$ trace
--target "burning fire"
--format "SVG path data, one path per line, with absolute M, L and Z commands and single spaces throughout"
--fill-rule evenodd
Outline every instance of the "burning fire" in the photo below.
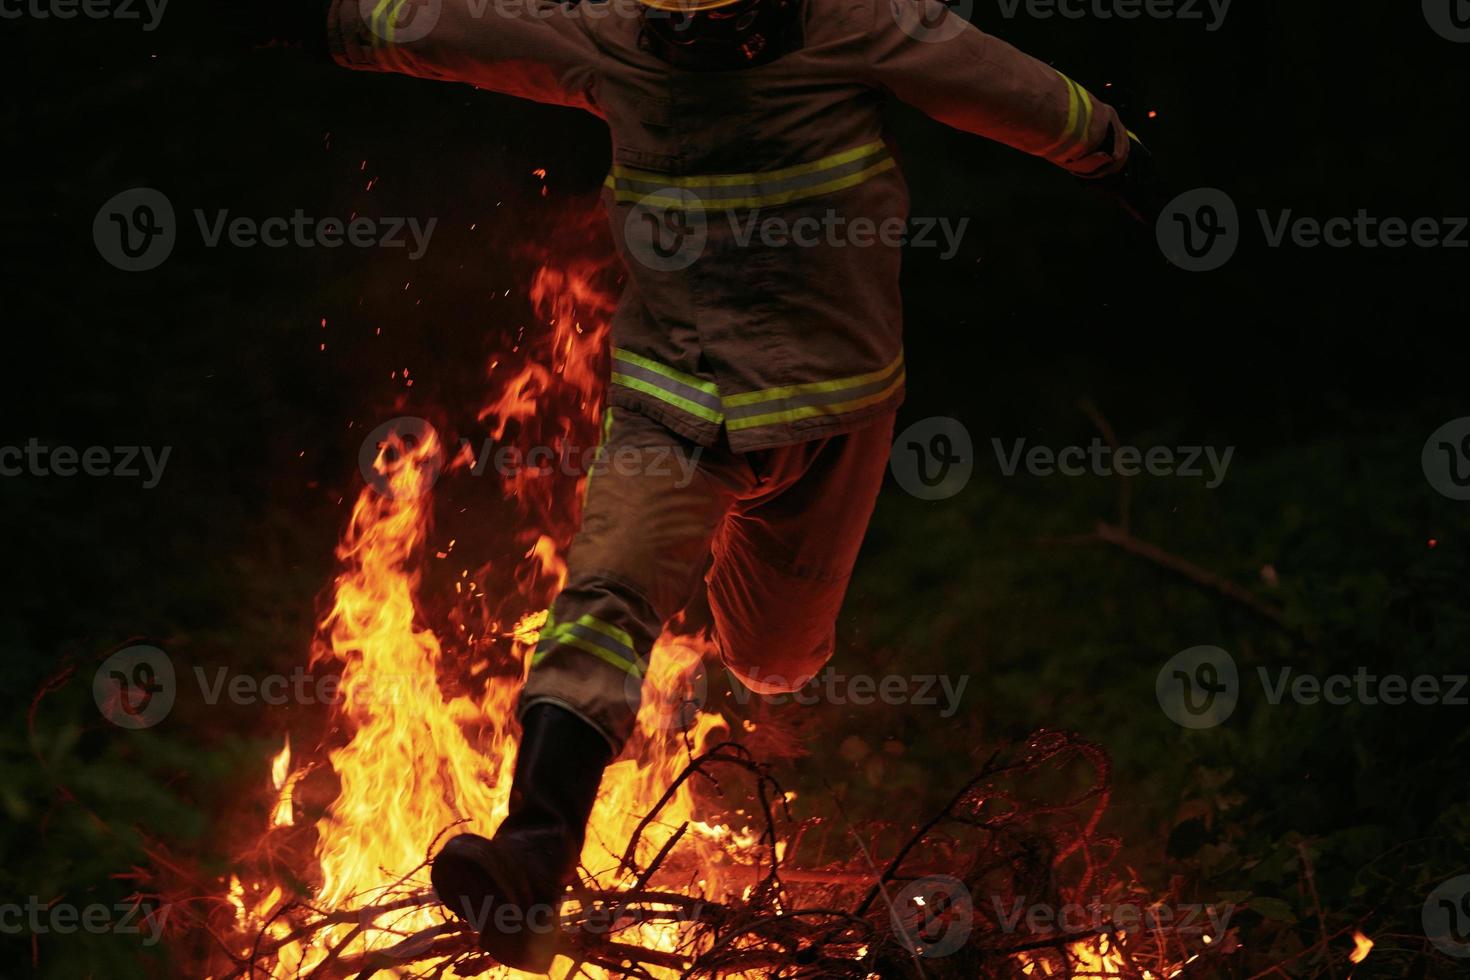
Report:
M 338 548 L 339 571 L 312 661 L 341 671 L 335 722 L 347 736 L 326 758 L 341 787 L 317 828 L 315 888 L 309 904 L 317 910 L 372 908 L 406 875 L 427 890 L 426 859 L 446 835 L 465 830 L 490 836 L 505 814 L 515 750 L 514 701 L 541 623 L 545 605 L 565 578 L 563 552 L 575 525 L 568 501 L 580 488 L 517 471 L 502 488 L 534 531 L 513 575 L 521 594 L 502 606 L 523 609 L 514 622 L 489 624 L 508 640 L 514 664 L 473 664 L 467 675 L 487 677 L 481 691 L 451 682 L 465 666 L 446 663 L 445 645 L 428 624 L 420 602 L 425 556 L 433 525 L 433 485 L 445 449 L 431 427 L 414 443 L 391 436 L 374 463 L 384 485 L 362 488 Z M 596 263 L 542 267 L 531 289 L 545 332 L 526 341 L 514 373 L 499 383 L 479 419 L 494 419 L 491 435 L 497 442 L 529 424 L 545 445 L 596 430 L 602 399 L 601 372 L 611 301 L 598 287 Z M 665 635 L 653 660 L 633 747 L 607 771 L 591 822 L 582 864 L 606 889 L 632 883 L 616 873 L 622 845 L 687 762 L 686 747 L 663 716 L 700 666 L 700 651 Z M 447 916 L 435 907 L 382 912 L 298 938 L 282 907 L 295 897 L 275 882 L 235 880 L 228 894 L 243 936 L 259 932 L 278 945 L 269 961 L 271 977 L 304 976 L 333 956 L 343 959 L 392 948 L 410 935 L 444 925 Z M 730 838 L 729 829 L 698 823 L 687 785 L 643 836 L 643 847 L 653 853 L 685 821 L 712 841 Z M 294 791 L 310 767 L 293 768 L 289 738 L 271 766 L 272 828 L 294 824 Z M 644 925 L 639 941 L 649 948 L 675 950 L 679 927 Z M 716 714 L 698 712 L 687 734 L 696 752 L 723 723 Z M 455 586 L 462 595 L 478 597 L 483 568 Z M 551 395 L 576 412 L 547 412 Z M 491 363 L 492 383 L 504 366 Z M 468 461 L 451 460 L 450 474 Z
M 445 838 L 463 831 L 490 836 L 505 816 L 516 749 L 515 702 L 549 604 L 566 577 L 565 553 L 576 528 L 582 480 L 549 479 L 523 467 L 501 477 L 500 494 L 511 510 L 508 556 L 443 581 L 432 574 L 456 547 L 434 541 L 435 501 L 441 484 L 475 464 L 474 453 L 451 453 L 432 426 L 411 434 L 390 434 L 377 451 L 374 479 L 359 492 L 337 549 L 339 568 L 310 662 L 340 676 L 330 729 L 319 747 L 294 752 L 288 736 L 269 766 L 271 802 L 265 836 L 316 833 L 309 866 L 232 876 L 224 899 L 235 920 L 229 966 L 212 976 L 290 978 L 406 973 L 397 956 L 430 975 L 453 954 L 432 944 L 459 925 L 429 899 L 426 862 Z M 726 818 L 700 812 L 687 781 L 663 799 L 689 761 L 724 735 L 726 721 L 717 713 L 688 709 L 688 694 L 708 652 L 700 642 L 666 633 L 656 645 L 632 744 L 605 774 L 581 859 L 583 872 L 602 893 L 631 888 L 636 876 L 619 862 L 628 841 L 638 837 L 637 864 L 647 867 L 677 833 L 693 858 L 651 882 L 660 891 L 733 904 L 750 895 L 763 838 L 741 822 L 743 809 Z M 600 285 L 605 266 L 596 260 L 546 262 L 533 277 L 530 293 L 540 323 L 489 364 L 491 395 L 477 417 L 496 444 L 571 448 L 589 445 L 600 419 L 612 300 Z M 1013 953 L 1016 972 L 1032 976 L 1139 975 L 1119 936 L 1095 936 L 1067 947 L 1070 971 L 1040 953 Z M 642 963 L 652 976 L 678 976 L 680 961 L 692 953 L 689 925 L 647 920 L 619 932 L 618 941 L 669 954 L 666 967 Z M 310 805 L 319 777 L 330 775 L 330 803 Z M 833 879 L 870 883 L 870 869 L 840 872 Z M 1142 975 L 1152 980 L 1178 976 L 1182 964 Z M 551 974 L 565 980 L 573 964 L 560 957 Z M 446 598 L 453 604 L 445 617 L 433 614 Z M 779 896 L 768 907 L 782 915 L 785 897 Z M 583 963 L 577 975 L 604 975 Z M 500 967 L 494 977 L 520 976 Z M 867 956 L 866 942 L 851 955 Z M 657 808 L 658 820 L 640 825 Z

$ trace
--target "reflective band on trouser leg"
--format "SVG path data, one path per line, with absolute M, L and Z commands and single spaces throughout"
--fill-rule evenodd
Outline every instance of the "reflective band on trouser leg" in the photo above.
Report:
M 583 615 L 568 623 L 556 623 L 549 613 L 547 622 L 541 634 L 532 661 L 533 669 L 546 655 L 559 646 L 571 646 L 592 654 L 632 676 L 641 678 L 644 672 L 644 662 L 636 650 L 632 638 L 628 633 L 589 614 Z
M 687 414 L 707 422 L 718 424 L 724 419 L 719 392 L 713 383 L 676 370 L 651 359 L 620 348 L 614 348 L 613 355 L 612 383 L 647 394 Z
M 737 431 L 768 425 L 786 423 L 812 417 L 841 415 L 883 402 L 901 389 L 905 376 L 902 351 L 891 363 L 880 370 L 846 378 L 777 388 L 726 397 L 723 402 L 728 430 Z
M 708 559 L 709 541 L 736 496 L 746 493 L 755 481 L 748 465 L 727 451 L 701 449 L 643 413 L 616 409 L 605 445 L 607 454 L 660 453 L 665 465 L 600 468 L 591 484 L 579 531 L 567 554 L 567 576 L 534 654 L 518 710 L 540 702 L 559 704 L 598 729 L 617 753 L 632 735 L 642 696 L 642 683 L 654 642 L 667 619 L 684 606 L 695 593 Z M 694 471 L 669 463 L 669 454 L 689 452 L 699 450 Z
M 519 714 L 540 701 L 552 702 L 574 713 L 603 734 L 616 754 L 631 735 L 641 695 L 641 686 L 652 644 L 661 625 L 657 616 L 637 594 L 615 583 L 583 576 L 559 594 L 540 633 L 518 709 Z
M 641 205 L 703 211 L 771 207 L 809 199 L 855 186 L 897 166 L 883 141 L 876 141 L 806 163 L 771 171 L 745 173 L 678 176 L 615 166 L 604 183 L 613 193 L 616 203 L 636 203 Z

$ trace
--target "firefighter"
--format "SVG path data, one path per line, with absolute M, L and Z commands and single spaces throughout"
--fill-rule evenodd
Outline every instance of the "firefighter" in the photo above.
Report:
M 884 102 L 901 99 L 945 124 L 1010 145 L 1127 195 L 1142 152 L 1113 109 L 1065 75 L 976 29 L 934 0 L 616 0 L 570 5 L 529 0 L 325 0 L 325 50 L 341 66 L 447 80 L 595 113 L 610 127 L 613 165 L 601 193 L 629 277 L 614 318 L 604 452 L 697 457 L 693 480 L 678 480 L 679 469 L 613 467 L 591 476 L 565 585 L 548 614 L 518 706 L 523 729 L 507 817 L 491 840 L 467 833 L 448 841 L 432 865 L 439 900 L 478 929 L 482 947 L 506 966 L 543 973 L 556 953 L 556 906 L 574 874 L 603 770 L 629 740 L 652 645 L 667 621 L 686 608 L 708 608 L 721 657 L 730 671 L 757 694 L 796 691 L 833 653 L 834 625 L 882 479 L 904 383 L 898 247 L 817 242 L 806 248 L 739 233 L 750 218 L 906 221 L 909 195 L 881 123 Z M 323 41 L 319 23 L 301 29 L 308 43 Z

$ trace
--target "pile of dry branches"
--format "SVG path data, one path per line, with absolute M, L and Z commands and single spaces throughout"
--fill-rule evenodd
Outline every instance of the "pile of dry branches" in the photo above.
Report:
M 633 886 L 611 890 L 586 884 L 570 892 L 561 914 L 561 948 L 576 964 L 566 975 L 725 977 L 740 975 L 791 978 L 1007 978 L 1019 976 L 1164 978 L 1208 975 L 1222 942 L 1166 926 L 1121 930 L 1105 914 L 1079 928 L 1038 921 L 1018 910 L 1161 902 L 1111 870 L 1118 844 L 1097 831 L 1109 797 L 1109 760 L 1100 748 L 1069 733 L 1042 731 L 1018 746 L 994 753 L 944 807 L 883 856 L 859 828 L 848 827 L 856 859 L 819 868 L 789 868 L 780 855 L 796 853 L 807 826 L 793 821 L 771 772 L 737 742 L 724 742 L 693 759 L 629 839 L 617 872 Z M 287 904 L 263 927 L 249 956 L 238 959 L 233 977 L 271 976 L 275 949 L 332 930 L 334 952 L 307 975 L 316 978 L 397 975 L 428 978 L 483 975 L 496 969 L 467 925 L 455 919 L 411 934 L 395 929 L 394 920 L 437 903 L 425 886 L 427 862 L 376 895 L 368 907 L 332 911 Z M 644 867 L 634 862 L 643 837 L 683 783 L 695 778 L 722 794 L 721 781 L 732 769 L 752 781 L 762 827 L 753 867 L 749 851 L 740 856 L 753 883 L 738 900 L 708 901 L 692 886 L 696 875 L 678 871 L 687 824 L 679 826 Z M 344 953 L 360 935 L 377 931 L 393 936 L 369 954 Z M 281 917 L 293 924 L 289 934 L 267 938 L 267 930 Z M 677 944 L 639 942 L 651 926 Z

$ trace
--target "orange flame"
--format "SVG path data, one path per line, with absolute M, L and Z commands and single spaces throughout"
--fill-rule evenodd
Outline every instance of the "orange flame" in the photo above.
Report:
M 1360 931 L 1355 930 L 1353 937 L 1354 949 L 1349 955 L 1350 962 L 1357 964 L 1363 962 L 1374 948 L 1374 941 Z
M 447 831 L 491 834 L 505 815 L 515 749 L 514 700 L 545 612 L 522 614 L 504 635 L 520 670 L 470 670 L 489 679 L 478 694 L 460 689 L 447 678 L 445 649 L 419 604 L 424 558 L 433 523 L 433 486 L 443 448 L 431 428 L 414 445 L 392 436 L 374 464 L 381 480 L 360 492 L 337 552 L 341 567 L 312 664 L 330 663 L 341 670 L 336 720 L 349 737 L 327 755 L 341 788 L 316 830 L 320 882 L 310 903 L 320 909 L 368 908 L 405 875 L 428 888 L 423 863 Z M 593 431 L 601 406 L 601 372 L 612 301 L 596 284 L 596 262 L 541 268 L 532 283 L 532 296 L 548 330 L 528 343 L 524 359 L 481 412 L 479 420 L 493 419 L 492 438 L 501 440 L 513 424 L 537 424 L 540 439 L 570 440 L 577 431 Z M 627 885 L 615 872 L 622 847 L 688 759 L 666 720 L 705 652 L 665 635 L 653 659 L 633 745 L 606 773 L 581 860 L 604 888 Z M 277 948 L 271 976 L 304 976 L 343 942 L 343 957 L 383 949 L 445 921 L 441 910 L 418 909 L 336 926 Z M 574 527 L 554 526 L 534 534 L 513 575 L 525 604 L 544 603 L 566 575 L 562 553 Z M 279 941 L 289 939 L 292 927 L 274 915 L 287 897 L 280 887 L 259 882 L 248 909 L 244 887 L 235 879 L 228 897 L 242 923 Z M 506 492 L 532 520 L 567 513 L 547 498 L 579 490 L 517 472 L 505 478 Z M 291 825 L 293 788 L 304 769 L 292 774 L 289 742 L 272 763 L 272 785 L 279 791 L 271 825 Z M 687 789 L 682 787 L 658 824 L 644 831 L 645 862 L 695 810 Z M 676 949 L 678 927 L 645 925 L 637 941 L 656 949 Z M 716 714 L 697 713 L 687 734 L 696 751 L 723 723 Z M 576 409 L 569 417 L 548 419 L 546 404 L 551 395 Z M 467 569 L 454 589 L 466 598 L 480 594 Z M 695 837 L 714 841 L 724 830 L 692 822 Z M 488 566 L 472 576 L 483 583 Z

